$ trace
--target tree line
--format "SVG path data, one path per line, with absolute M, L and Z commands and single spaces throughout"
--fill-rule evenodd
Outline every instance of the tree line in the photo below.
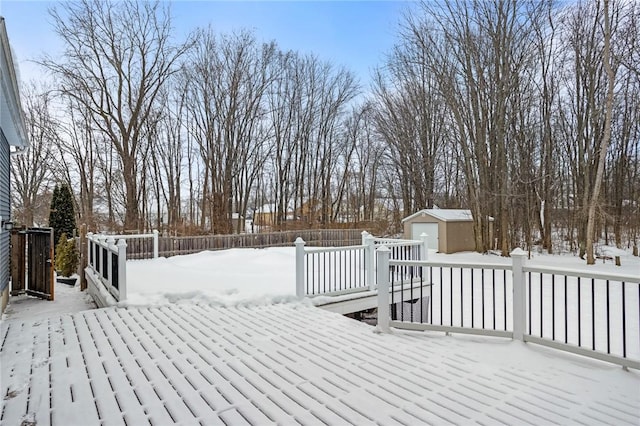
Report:
M 73 187 L 79 220 L 94 228 L 117 230 L 165 229 L 170 232 L 229 233 L 241 230 L 233 214 L 246 217 L 266 203 L 271 205 L 276 225 L 285 225 L 292 215 L 312 226 L 375 219 L 382 206 L 397 213 L 394 222 L 422 208 L 469 208 L 473 214 L 477 251 L 498 250 L 506 255 L 514 247 L 540 245 L 547 250 L 568 250 L 592 257 L 594 240 L 622 246 L 637 245 L 640 222 L 640 85 L 639 4 L 621 1 L 587 1 L 564 6 L 551 1 L 522 0 L 422 2 L 400 21 L 396 43 L 365 87 L 350 70 L 313 55 L 283 50 L 274 42 L 261 42 L 248 30 L 220 34 L 210 27 L 196 29 L 179 43 L 173 36 L 170 5 L 161 2 L 85 0 L 59 5 L 51 11 L 54 28 L 66 47 L 62 55 L 39 60 L 54 79 L 47 87 L 33 83 L 22 91 L 31 149 L 12 160 L 16 218 L 27 225 L 44 219 L 47 193 L 59 181 Z

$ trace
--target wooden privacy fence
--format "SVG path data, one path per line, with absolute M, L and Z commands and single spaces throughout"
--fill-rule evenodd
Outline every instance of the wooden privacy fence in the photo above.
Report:
M 177 237 L 157 237 L 158 256 L 166 257 L 196 253 L 206 250 L 221 250 L 235 248 L 258 248 L 292 246 L 297 237 L 301 237 L 310 245 L 321 247 L 336 247 L 361 244 L 363 230 L 353 229 L 339 230 L 301 230 L 270 233 L 248 234 L 220 235 Z M 154 257 L 154 247 L 155 239 L 147 237 L 143 238 L 136 236 L 118 236 L 118 238 L 125 237 L 127 242 L 127 259 L 148 259 Z

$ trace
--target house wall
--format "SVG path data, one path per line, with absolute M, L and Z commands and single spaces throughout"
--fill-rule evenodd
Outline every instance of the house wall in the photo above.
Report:
M 5 222 L 11 221 L 10 202 L 10 145 L 20 148 L 29 147 L 18 87 L 17 74 L 12 57 L 4 19 L 0 15 L 0 215 Z M 9 267 L 10 257 L 10 232 L 3 230 L 0 223 L 0 312 L 3 312 L 8 300 L 10 271 Z
M 253 222 L 255 225 L 262 226 L 273 226 L 275 223 L 275 214 L 270 212 L 266 213 L 262 212 L 256 212 L 253 216 Z
M 0 215 L 2 219 L 7 221 L 11 218 L 10 205 L 10 157 L 9 144 L 1 128 L 0 131 Z M 2 295 L 0 305 L 0 312 L 4 312 L 8 300 L 10 272 L 9 266 L 10 258 L 10 231 L 5 231 L 0 225 L 0 292 Z

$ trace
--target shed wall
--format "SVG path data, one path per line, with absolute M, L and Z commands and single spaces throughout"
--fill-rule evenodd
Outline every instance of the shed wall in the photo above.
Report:
M 445 253 L 449 254 L 464 251 L 471 251 L 475 250 L 475 245 L 472 221 L 449 221 L 445 222 L 427 214 L 404 221 L 404 238 L 408 239 L 412 239 L 412 224 L 417 223 L 438 223 L 438 252 Z
M 422 215 L 405 221 L 403 231 L 404 229 L 403 237 L 406 239 L 412 239 L 412 225 L 416 223 L 433 223 L 438 224 L 438 245 L 437 250 L 440 252 L 445 253 L 446 245 L 446 223 L 438 219 L 428 215 Z M 430 245 L 430 248 L 437 248 Z
M 454 253 L 464 251 L 471 251 L 475 250 L 475 245 L 473 227 L 473 222 L 468 222 L 447 222 L 446 225 L 446 238 L 445 236 L 446 247 L 444 247 L 444 253 Z

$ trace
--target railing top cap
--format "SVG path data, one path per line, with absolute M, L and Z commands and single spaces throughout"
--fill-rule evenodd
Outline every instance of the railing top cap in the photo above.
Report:
M 519 247 L 517 247 L 509 254 L 512 256 L 526 256 L 527 254 L 526 252 Z

